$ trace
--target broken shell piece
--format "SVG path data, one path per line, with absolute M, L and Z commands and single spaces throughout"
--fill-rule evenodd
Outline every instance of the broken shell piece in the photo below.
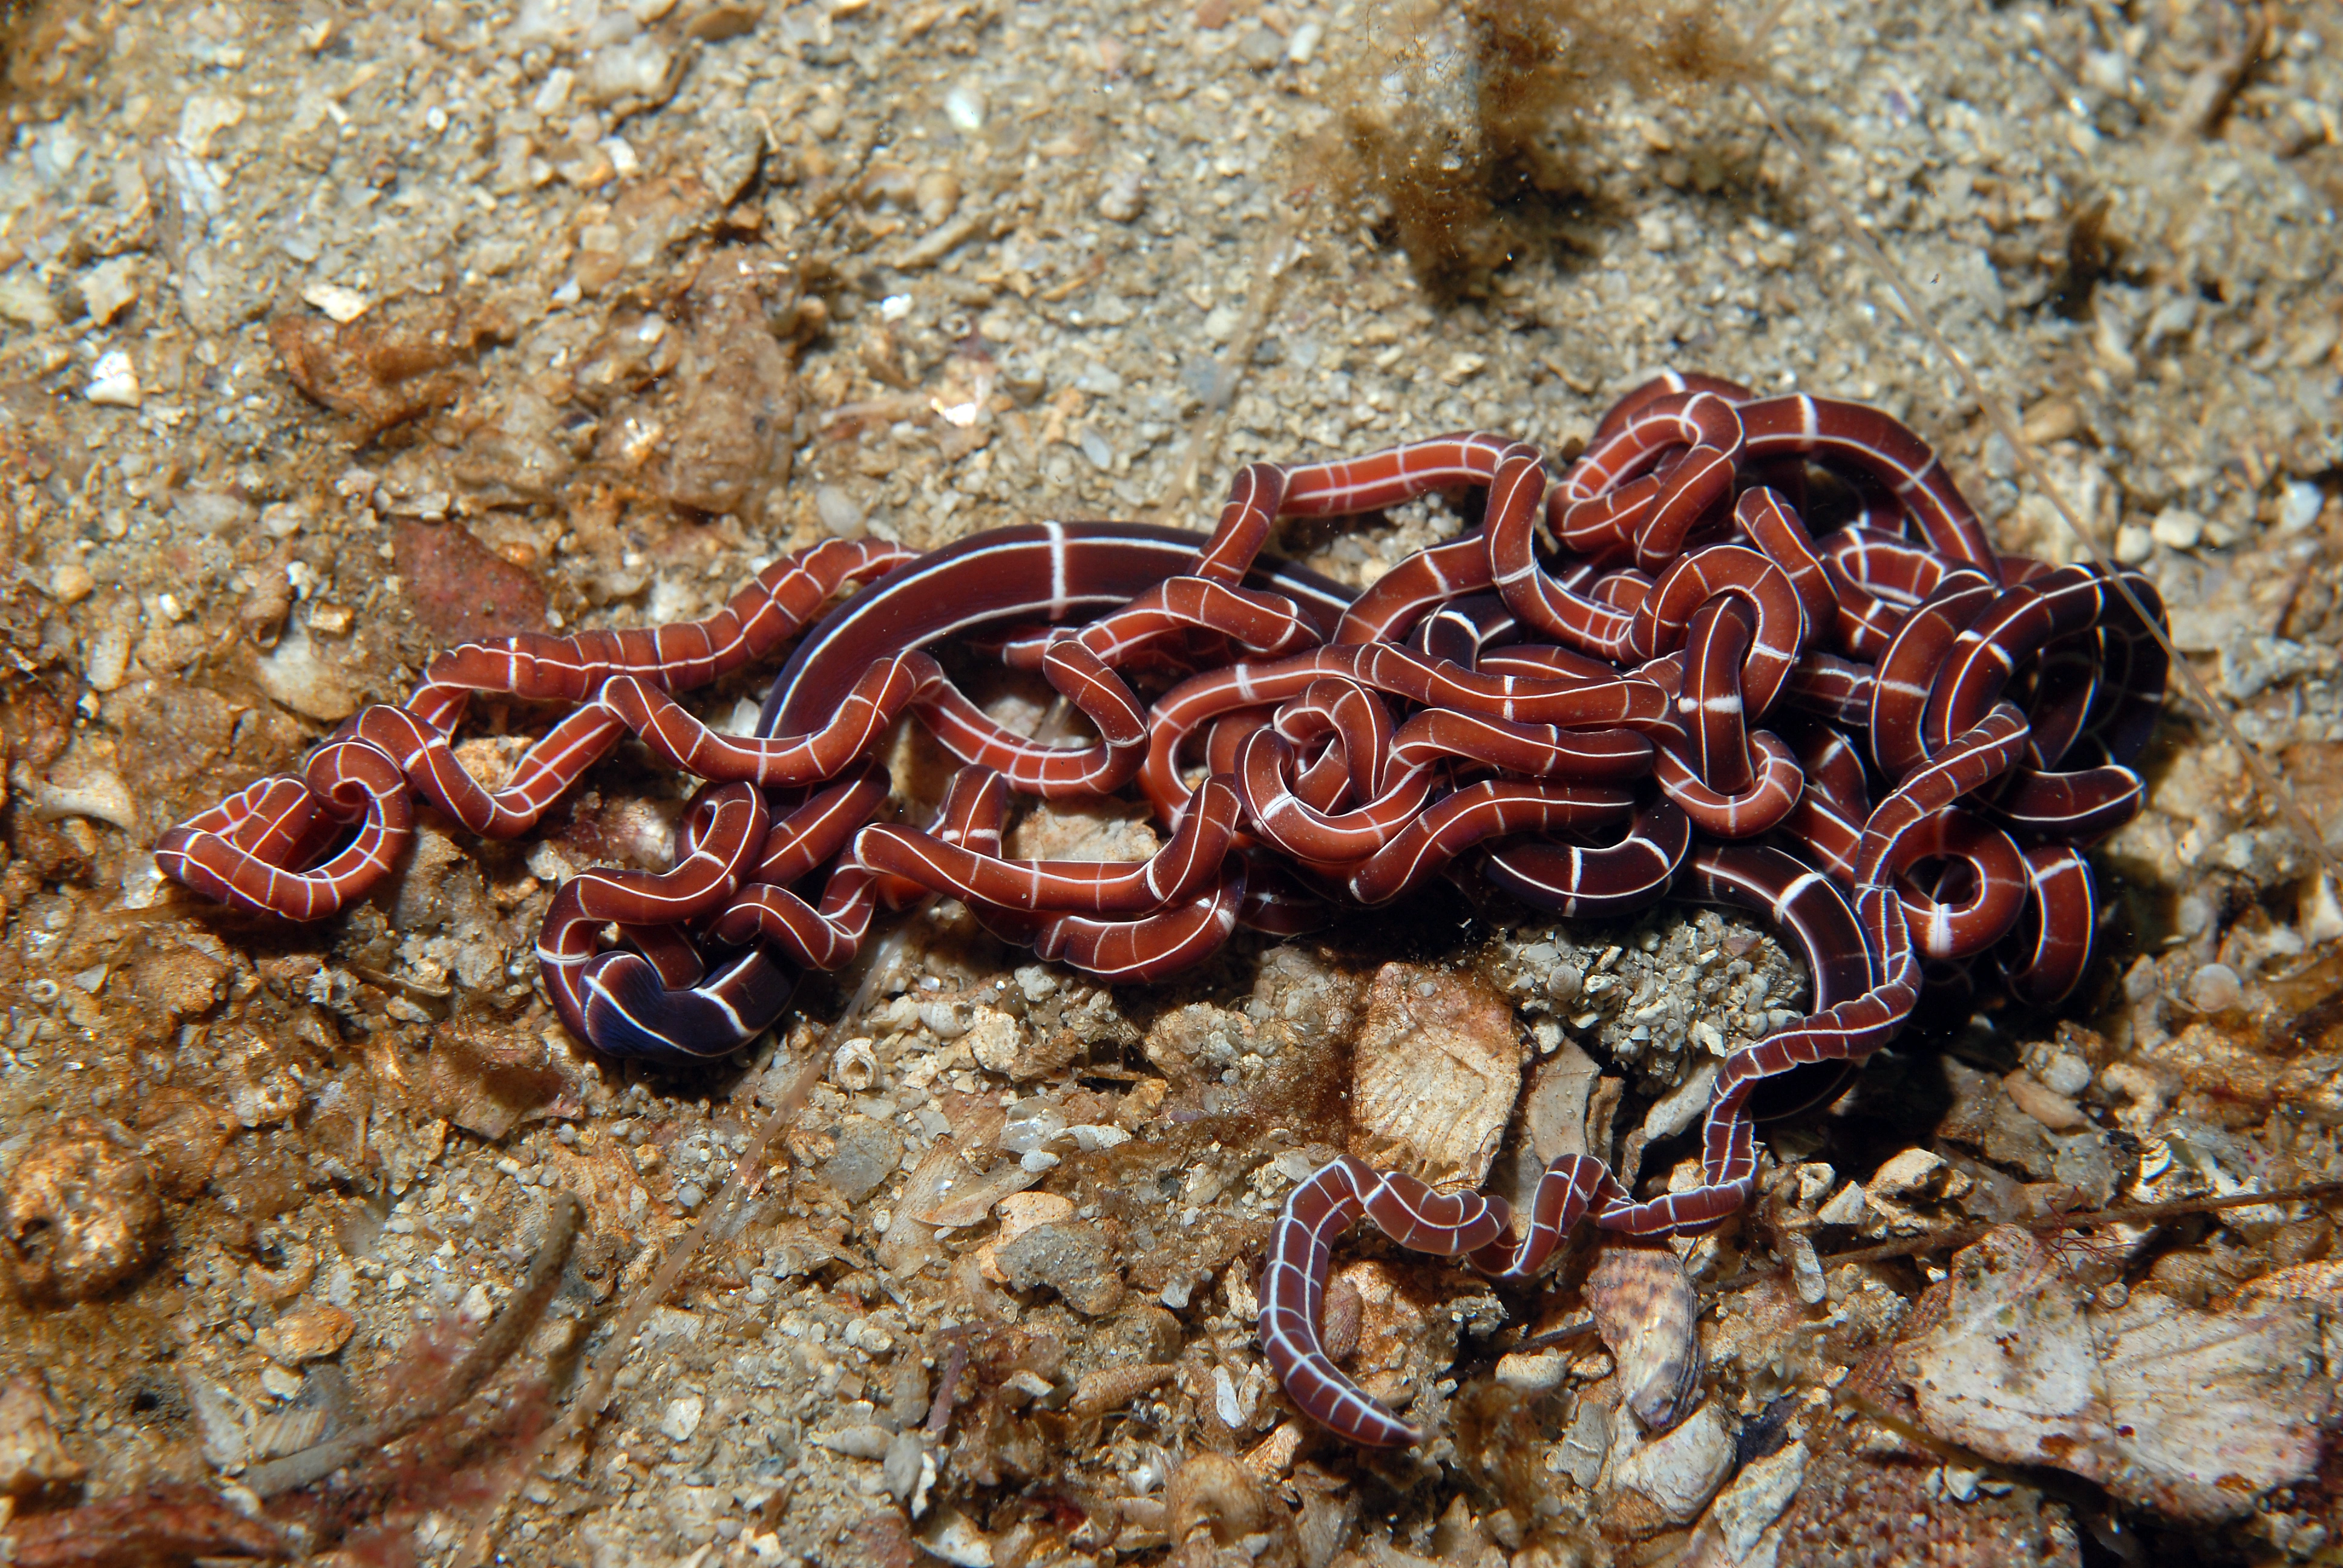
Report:
M 1310 1432 L 1300 1420 L 1287 1420 L 1242 1456 L 1242 1463 L 1263 1481 L 1273 1481 L 1285 1474 Z
M 973 1522 L 955 1509 L 941 1509 L 919 1540 L 922 1549 L 956 1568 L 990 1568 L 995 1561 L 991 1543 Z
M 832 1451 L 848 1457 L 873 1461 L 882 1460 L 895 1435 L 881 1426 L 868 1422 L 817 1435 L 814 1440 Z
M 1180 1371 L 1178 1363 L 1163 1362 L 1106 1368 L 1086 1373 L 1078 1380 L 1070 1404 L 1071 1413 L 1079 1419 L 1108 1412 L 1171 1381 Z
M 1005 1402 L 1012 1409 L 1020 1408 L 1035 1401 L 1048 1398 L 1054 1392 L 1054 1385 L 1047 1379 L 1029 1369 L 1021 1369 L 1009 1376 L 1001 1385 Z
M 1511 1006 L 1503 997 L 1468 974 L 1393 962 L 1374 975 L 1354 1051 L 1353 1109 L 1356 1129 L 1353 1152 L 1377 1158 L 1399 1145 L 1422 1174 L 1456 1174 L 1475 1187 L 1484 1181 L 1521 1088 L 1522 1067 Z
M 1205 1452 L 1190 1457 L 1171 1478 L 1166 1495 L 1171 1539 L 1176 1547 L 1201 1532 L 1209 1532 L 1213 1543 L 1225 1548 L 1262 1531 L 1267 1522 L 1267 1502 L 1259 1478 L 1240 1462 L 1225 1454 Z
M 963 1165 L 950 1178 L 938 1204 L 924 1211 L 912 1207 L 913 1195 L 906 1190 L 905 1210 L 920 1222 L 947 1228 L 974 1225 L 985 1219 L 1003 1198 L 1035 1185 L 1042 1172 L 1025 1170 L 1015 1161 L 1007 1161 L 980 1178 L 968 1175 Z
M 833 1057 L 829 1075 L 833 1082 L 850 1092 L 860 1092 L 870 1090 L 877 1081 L 879 1070 L 871 1039 L 858 1037 L 847 1040 L 840 1045 Z
M 1862 1190 L 1868 1209 L 1891 1234 L 1921 1234 L 1936 1222 L 1916 1211 L 1916 1208 L 1963 1199 L 1974 1185 L 1973 1179 L 1931 1151 L 1916 1148 L 1903 1151 L 1882 1165 Z
M 1602 1339 L 1617 1362 L 1624 1404 L 1649 1431 L 1664 1432 L 1684 1420 L 1699 1398 L 1702 1359 L 1697 1332 L 1698 1301 L 1674 1252 L 1664 1246 L 1616 1241 L 1606 1244 L 1585 1285 L 1585 1296 Z
M 1816 1211 L 1816 1219 L 1821 1224 L 1851 1226 L 1862 1223 L 1870 1211 L 1863 1187 L 1851 1181 Z
M 997 1206 L 1001 1220 L 1000 1233 L 980 1249 L 976 1256 L 980 1273 L 996 1284 L 1009 1284 L 1008 1276 L 1001 1270 L 997 1249 L 1039 1226 L 1071 1220 L 1074 1214 L 1074 1204 L 1060 1194 L 1025 1191 L 1004 1196 Z
M 1371 1395 L 1395 1408 L 1403 1408 L 1415 1398 L 1419 1376 L 1435 1375 L 1430 1341 L 1432 1323 L 1415 1292 L 1408 1288 L 1406 1269 L 1375 1259 L 1365 1259 L 1342 1266 L 1328 1287 L 1330 1303 L 1342 1287 L 1354 1292 L 1358 1306 L 1347 1370 Z M 1237 1270 L 1228 1275 L 1234 1283 Z
M 2321 1425 L 2335 1401 L 2333 1384 L 2323 1373 L 2318 1302 L 2260 1297 L 2219 1312 L 2197 1312 L 2152 1290 L 2133 1291 L 2118 1308 L 2085 1310 L 2080 1284 L 2027 1232 L 2005 1226 L 1956 1256 L 1942 1319 L 1896 1347 L 1896 1372 L 1912 1386 L 1923 1423 L 1932 1434 L 2005 1462 L 2055 1465 L 2100 1483 L 2120 1498 L 2177 1518 L 2212 1523 L 2249 1513 L 2257 1493 L 2308 1478 L 2318 1465 Z

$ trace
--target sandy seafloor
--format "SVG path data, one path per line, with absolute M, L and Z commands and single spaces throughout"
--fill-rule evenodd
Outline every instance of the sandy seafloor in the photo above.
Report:
M 2039 1211 L 2259 1190 L 2341 1176 L 2335 1019 L 2310 859 L 2206 722 L 2177 703 L 2150 760 L 2152 806 L 2097 855 L 2112 911 L 2089 993 L 2062 1020 L 2004 1010 L 1914 1040 L 1833 1111 L 1778 1129 L 1753 1218 L 1687 1248 L 1709 1364 L 1703 1412 L 1676 1451 L 1620 1412 L 1622 1374 L 1591 1338 L 1496 1373 L 1507 1344 L 1579 1316 L 1575 1268 L 1556 1292 L 1495 1293 L 1471 1274 L 1347 1241 L 1340 1255 L 1364 1302 L 1355 1366 L 1432 1433 L 1413 1452 L 1364 1457 L 1316 1436 L 1265 1380 L 1250 1278 L 1291 1185 L 1373 1133 L 1353 1119 L 1354 1041 L 1413 988 L 1509 1009 L 1532 1065 L 1592 1059 L 1624 1132 L 1735 1042 L 1794 1012 L 1803 977 L 1750 928 L 1673 907 L 1615 927 L 1566 927 L 1445 892 L 1172 981 L 1110 990 L 992 943 L 947 911 L 917 920 L 753 1198 L 655 1313 L 588 1435 L 517 1465 L 771 1094 L 769 1038 L 745 1065 L 621 1070 L 567 1041 L 531 989 L 535 927 L 555 887 L 579 867 L 655 864 L 682 789 L 638 755 L 607 763 L 546 829 L 484 846 L 427 819 L 387 893 L 315 928 L 235 916 L 157 882 L 162 829 L 261 774 L 288 767 L 357 702 L 397 698 L 433 648 L 469 634 L 701 615 L 768 559 L 830 533 L 924 547 L 1013 520 L 1103 516 L 1207 526 L 1234 468 L 1484 427 L 1563 451 L 1660 368 L 1878 401 L 1936 443 L 2004 546 L 2062 559 L 2079 553 L 2006 443 L 1848 248 L 1808 171 L 1753 113 L 1736 63 L 1761 56 L 1825 174 L 1908 272 L 2101 543 L 2158 580 L 2181 648 L 2329 835 L 2343 835 L 2343 9 L 2207 0 L 2041 6 L 1790 0 L 1771 33 L 1637 63 L 1635 36 L 1608 12 L 1558 6 L 1566 70 L 1550 98 L 1509 111 L 1534 183 L 1457 246 L 1463 270 L 1422 276 L 1426 170 L 1477 157 L 1474 27 L 1367 5 L 528 0 L 500 5 L 58 3 L 19 8 L 0 155 L 0 1503 L 23 1543 L 73 1506 L 128 1500 L 79 1561 L 134 1562 L 133 1517 L 179 1558 L 227 1549 L 189 1483 L 351 1562 L 456 1562 L 492 1516 L 494 1550 L 526 1563 L 1470 1563 L 2312 1561 L 2343 1549 L 2330 1420 L 2334 1228 L 2314 1207 L 2100 1232 L 2029 1274 L 2042 1317 L 2010 1336 L 2067 1345 L 2081 1402 L 2026 1463 L 1984 1315 L 1911 1316 L 1949 1251 L 1822 1271 L 1813 1301 L 1785 1260 Z M 253 1467 L 375 1416 L 445 1373 L 526 1271 L 551 1200 L 585 1202 L 584 1231 L 544 1325 L 478 1400 L 307 1493 L 262 1502 Z M 1361 584 L 1455 524 L 1426 503 L 1354 532 L 1290 531 L 1284 548 Z M 1144 851 L 1138 807 L 1033 815 L 1024 852 Z M 942 1181 L 1037 1167 L 1027 1198 L 938 1228 Z M 1489 1121 L 1443 1059 L 1382 1090 Z M 815 980 L 789 1027 L 791 1051 L 830 1026 L 845 990 Z M 1992 1407 L 1971 1426 L 1913 1403 L 1916 1379 Z M 2187 1483 L 2207 1452 L 2249 1454 L 2224 1490 Z M 467 733 L 524 732 L 542 717 L 482 705 Z M 745 678 L 699 701 L 719 719 L 762 690 Z M 992 684 L 996 712 L 1030 721 L 1033 688 Z M 940 777 L 933 749 L 907 741 L 899 778 Z

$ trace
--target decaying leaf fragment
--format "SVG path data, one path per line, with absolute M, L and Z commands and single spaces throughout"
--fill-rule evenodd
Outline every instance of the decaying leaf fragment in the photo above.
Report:
M 2082 1289 L 2047 1249 L 2021 1229 L 2002 1227 L 1955 1258 L 1949 1307 L 1939 1322 L 1897 1346 L 1896 1372 L 1911 1386 L 1924 1423 L 1932 1434 L 2005 1462 L 2052 1465 L 2096 1481 L 2121 1498 L 2176 1518 L 2213 1523 L 2247 1513 L 2256 1494 L 2309 1477 L 2319 1461 L 2319 1424 L 2332 1405 L 2333 1387 L 2321 1346 L 2319 1302 L 2245 1296 L 2224 1312 L 2201 1312 L 2143 1289 L 2112 1310 L 2085 1306 Z

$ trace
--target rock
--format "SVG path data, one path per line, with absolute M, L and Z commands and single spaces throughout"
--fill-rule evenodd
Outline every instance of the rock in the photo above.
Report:
M 224 1108 L 185 1089 L 163 1088 L 142 1099 L 136 1124 L 145 1140 L 145 1150 L 165 1194 L 187 1199 L 203 1191 L 231 1134 L 233 1121 Z
M 1146 186 L 1141 170 L 1126 167 L 1109 180 L 1097 199 L 1096 206 L 1100 216 L 1112 222 L 1128 223 L 1135 220 L 1144 211 L 1146 203 Z
M 1386 1164 L 1394 1157 L 1426 1177 L 1458 1176 L 1470 1186 L 1483 1181 L 1519 1091 L 1522 1068 L 1510 1003 L 1468 974 L 1393 962 L 1375 974 L 1354 1049 L 1352 1152 Z
M 2308 1478 L 2318 1465 L 2321 1424 L 2333 1406 L 2335 1389 L 2322 1371 L 2318 1303 L 2297 1298 L 2247 1298 L 2222 1312 L 2197 1312 L 2154 1290 L 2135 1290 L 2115 1309 L 2084 1308 L 2081 1285 L 2027 1232 L 2006 1226 L 1956 1256 L 1944 1308 L 1934 1322 L 1896 1345 L 1896 1372 L 1911 1386 L 1923 1422 L 1934 1435 L 2006 1463 L 2051 1465 L 2087 1477 L 2123 1499 L 2176 1518 L 2212 1523 L 2250 1513 L 2256 1494 Z
M 57 1413 L 40 1383 L 29 1377 L 18 1376 L 0 1389 L 0 1496 L 27 1501 L 68 1492 L 82 1481 L 86 1470 L 66 1453 L 55 1432 Z
M 679 506 L 711 514 L 761 515 L 768 492 L 788 479 L 792 456 L 790 437 L 799 405 L 792 357 L 770 331 L 760 285 L 779 286 L 773 273 L 738 250 L 711 256 L 696 276 L 689 297 L 698 318 L 673 383 L 680 394 L 671 414 L 664 467 L 666 496 Z
M 2003 1080 L 2004 1090 L 2017 1108 L 2054 1131 L 2075 1131 L 2089 1124 L 2087 1118 L 2072 1100 L 2054 1091 L 2023 1069 L 2007 1073 Z
M 295 712 L 323 723 L 337 722 L 357 710 L 357 693 L 335 663 L 321 657 L 303 624 L 297 618 L 275 648 L 255 664 L 256 680 L 269 698 Z
M 821 1435 L 816 1440 L 832 1451 L 854 1458 L 874 1461 L 883 1460 L 892 1442 L 894 1434 L 882 1426 L 872 1423 L 860 1423 Z
M 972 1010 L 963 1037 L 980 1068 L 1009 1076 L 1016 1081 L 1027 1081 L 1044 1075 L 1045 1070 L 1033 1058 L 1031 1037 L 1019 1019 L 981 1004 Z
M 263 1352 L 285 1366 L 295 1366 L 335 1354 L 349 1341 L 356 1324 L 352 1315 L 333 1305 L 305 1302 L 279 1316 L 276 1322 L 256 1331 L 255 1342 Z
M 1269 1525 L 1269 1505 L 1260 1479 L 1243 1464 L 1226 1454 L 1206 1452 L 1192 1455 L 1172 1475 L 1166 1491 L 1167 1531 L 1175 1549 L 1205 1533 L 1215 1546 L 1231 1547 L 1248 1537 L 1262 1533 Z
M 1043 1284 L 1054 1290 L 1077 1312 L 1094 1318 L 1112 1312 L 1123 1300 L 1123 1289 L 1112 1251 L 1105 1236 L 1092 1224 L 1068 1220 L 1041 1223 L 995 1249 L 994 1256 L 1008 1283 L 1021 1291 Z
M 678 1396 L 666 1405 L 659 1420 L 659 1429 L 672 1440 L 679 1442 L 687 1442 L 694 1436 L 701 1422 L 705 1408 L 705 1397 L 695 1392 Z
M 1619 1384 L 1626 1408 L 1651 1431 L 1663 1431 L 1676 1424 L 1700 1396 L 1703 1364 L 1698 1335 L 1699 1302 L 1674 1252 L 1664 1245 L 1607 1241 L 1586 1282 L 1584 1294 L 1601 1337 L 1617 1362 Z
M 895 1172 L 901 1158 L 901 1146 L 895 1133 L 886 1124 L 868 1116 L 854 1113 L 846 1118 L 835 1133 L 836 1151 L 821 1164 L 821 1175 L 850 1204 L 860 1203 Z
M 1563 1351 L 1554 1350 L 1532 1353 L 1513 1352 L 1502 1357 L 1493 1374 L 1500 1383 L 1530 1393 L 1547 1393 L 1558 1389 L 1567 1374 L 1571 1358 Z
M 1919 1200 L 1945 1197 L 1957 1198 L 1966 1193 L 1972 1181 L 1939 1155 L 1924 1149 L 1913 1148 L 1897 1154 L 1881 1165 L 1865 1186 L 1866 1194 L 1875 1202 L 1884 1198 Z
M 1661 1435 L 1645 1439 L 1623 1410 L 1613 1416 L 1611 1450 L 1604 1484 L 1608 1490 L 1639 1493 L 1669 1523 L 1683 1524 L 1698 1518 L 1732 1471 L 1735 1446 L 1714 1402 L 1706 1402 L 1682 1422 Z
M 1258 71 L 1271 70 L 1283 60 L 1285 54 L 1285 42 L 1278 34 L 1264 26 L 1256 26 L 1239 37 L 1235 49 L 1237 55 L 1249 66 Z
M 103 407 L 136 408 L 143 405 L 143 390 L 135 363 L 127 352 L 121 349 L 110 349 L 100 356 L 93 367 L 91 378 L 84 388 L 83 396 L 90 403 Z
M 31 1299 L 70 1302 L 99 1295 L 136 1277 L 153 1260 L 166 1235 L 153 1173 L 116 1129 L 91 1119 L 75 1117 L 36 1141 L 0 1188 L 0 1251 L 17 1292 Z
M 997 1283 L 1010 1283 L 999 1264 L 997 1249 L 1041 1225 L 1072 1220 L 1075 1207 L 1070 1200 L 1059 1194 L 1026 1191 L 1002 1197 L 997 1207 L 1001 1221 L 999 1234 L 978 1251 L 979 1271 Z
M 711 117 L 708 146 L 700 165 L 700 180 L 720 205 L 729 206 L 748 194 L 754 182 L 766 149 L 763 130 L 755 116 L 743 109 L 718 110 Z
M 490 550 L 464 528 L 455 522 L 436 524 L 398 519 L 393 528 L 394 562 L 402 580 L 402 598 L 424 629 L 439 644 L 454 644 L 509 633 L 546 629 L 546 588 L 533 574 Z
M 1749 1463 L 1716 1498 L 1708 1513 L 1724 1538 L 1728 1560 L 1737 1563 L 1747 1558 L 1759 1538 L 1787 1508 L 1803 1483 L 1809 1455 L 1805 1442 L 1794 1442 L 1775 1453 Z
M 672 94 L 681 74 L 680 60 L 673 49 L 653 37 L 644 35 L 626 43 L 610 45 L 594 51 L 588 59 L 579 85 L 593 103 L 622 106 L 628 113 L 658 106 Z

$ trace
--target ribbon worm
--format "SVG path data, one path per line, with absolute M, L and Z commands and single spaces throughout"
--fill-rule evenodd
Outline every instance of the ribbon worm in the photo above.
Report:
M 780 1015 L 798 971 L 850 962 L 880 909 L 947 893 L 1004 939 L 1111 980 L 1150 980 L 1204 960 L 1240 925 L 1282 935 L 1403 896 L 1432 876 L 1482 877 L 1528 905 L 1574 917 L 1627 912 L 1671 894 L 1753 908 L 1795 940 L 1814 973 L 1814 1013 L 1727 1058 L 1704 1119 L 1698 1184 L 1638 1199 L 1590 1156 L 1557 1161 L 1518 1229 L 1503 1204 L 1337 1160 L 1297 1188 L 1273 1234 L 1261 1291 L 1262 1343 L 1296 1403 L 1338 1433 L 1367 1444 L 1414 1438 L 1324 1357 L 1317 1326 L 1333 1236 L 1363 1216 L 1402 1242 L 1517 1280 L 1535 1274 L 1578 1221 L 1641 1236 L 1702 1230 L 1734 1213 L 1755 1181 L 1755 1120 L 1826 1095 L 1899 1030 L 1926 983 L 1997 977 L 2025 1004 L 2055 1006 L 2088 968 L 2097 901 L 2084 849 L 2138 810 L 2136 771 L 2165 695 L 2164 648 L 2097 570 L 2001 556 L 1927 444 L 1882 411 L 1820 397 L 1762 397 L 1715 377 L 1666 375 L 1621 398 L 1567 468 L 1503 436 L 1452 435 L 1339 462 L 1243 468 L 1210 536 L 1122 523 L 1046 522 L 995 529 L 921 557 L 889 544 L 828 542 L 770 565 L 712 617 L 654 628 L 494 638 L 438 655 L 407 701 L 362 709 L 287 775 L 263 779 L 166 832 L 155 848 L 163 872 L 206 896 L 302 921 L 331 916 L 392 872 L 412 836 L 417 794 L 475 834 L 523 835 L 623 736 L 708 783 L 680 820 L 670 869 L 585 871 L 558 890 L 538 942 L 544 989 L 568 1029 L 603 1051 L 676 1060 L 729 1052 Z M 1260 555 L 1282 517 L 1349 517 L 1459 487 L 1486 492 L 1477 527 L 1403 560 L 1362 594 Z M 1013 859 L 1001 851 L 1010 792 L 1088 799 L 1135 786 L 1166 829 L 1161 849 L 1137 864 Z M 1092 734 L 1062 744 L 1011 731 L 959 689 L 930 648 L 959 639 L 1040 675 Z M 907 714 L 966 764 L 925 828 L 884 819 L 889 784 L 872 752 Z M 472 697 L 482 692 L 560 709 L 500 783 L 473 778 L 453 747 Z M 714 731 L 678 699 L 794 644 L 749 737 Z M 1857 514 L 1817 533 L 1805 513 L 1812 469 L 1860 498 Z

